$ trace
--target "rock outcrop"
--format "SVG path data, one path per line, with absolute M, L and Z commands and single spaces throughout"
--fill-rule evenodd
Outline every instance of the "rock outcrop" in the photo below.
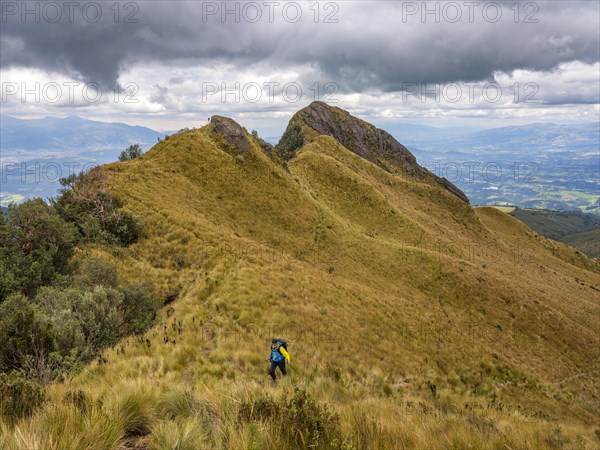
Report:
M 244 154 L 249 152 L 251 149 L 251 145 L 248 136 L 242 127 L 232 119 L 223 116 L 213 115 L 210 121 L 214 128 L 214 132 L 223 136 L 227 142 L 229 144 L 233 147 L 232 151 Z
M 352 152 L 390 172 L 400 171 L 409 176 L 424 180 L 433 179 L 438 184 L 465 202 L 469 203 L 468 199 L 462 191 L 445 178 L 438 177 L 418 164 L 415 157 L 410 151 L 387 132 L 351 115 L 347 111 L 331 106 L 319 101 L 315 101 L 305 108 L 297 112 L 292 118 L 280 142 L 275 148 L 275 153 L 285 160 L 293 158 L 302 147 L 313 139 L 312 134 L 331 136 Z

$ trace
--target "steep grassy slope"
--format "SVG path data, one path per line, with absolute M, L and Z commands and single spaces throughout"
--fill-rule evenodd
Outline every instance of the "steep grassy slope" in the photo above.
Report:
M 547 237 L 563 242 L 576 248 L 580 251 L 591 257 L 596 258 L 600 258 L 600 219 L 596 216 L 573 211 L 555 211 L 528 209 L 516 209 L 509 213 L 520 220 L 539 233 Z
M 552 239 L 559 240 L 569 235 L 591 231 L 596 228 L 600 227 L 600 218 L 596 216 L 575 211 L 554 211 L 517 208 L 509 214 L 517 218 L 539 233 Z
M 576 248 L 592 258 L 600 259 L 600 227 L 587 232 L 572 234 L 561 239 L 561 241 Z
M 116 261 L 125 280 L 150 279 L 165 296 L 179 297 L 163 310 L 161 323 L 142 337 L 125 341 L 71 380 L 51 387 L 51 403 L 15 430 L 4 427 L 6 446 L 60 447 L 60 435 L 81 447 L 131 445 L 167 448 L 179 443 L 181 448 L 283 448 L 314 443 L 347 448 L 506 448 L 597 448 L 600 369 L 600 265 L 569 247 L 539 236 L 517 220 L 492 208 L 473 208 L 442 185 L 395 173 L 364 159 L 328 135 L 314 135 L 285 163 L 270 158 L 250 135 L 222 135 L 211 126 L 171 136 L 138 160 L 106 166 L 114 194 L 146 223 L 146 238 L 127 249 L 110 255 L 100 248 L 87 249 Z M 292 440 L 268 414 L 258 421 L 245 421 L 244 404 L 263 412 L 267 395 L 275 398 L 299 385 L 340 416 L 339 434 L 325 442 L 305 433 Z M 272 336 L 287 338 L 292 356 L 291 376 L 278 386 L 269 385 L 264 359 Z M 67 392 L 82 392 L 91 402 L 87 416 L 63 401 Z M 245 142 L 243 151 L 231 142 Z

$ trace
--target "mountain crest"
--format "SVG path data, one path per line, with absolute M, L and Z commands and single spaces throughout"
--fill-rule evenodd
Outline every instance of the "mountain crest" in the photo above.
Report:
M 290 121 L 279 143 L 274 152 L 286 161 L 292 159 L 302 147 L 321 135 L 331 136 L 352 152 L 389 172 L 399 172 L 424 181 L 430 179 L 462 200 L 469 203 L 468 199 L 462 191 L 445 178 L 438 177 L 417 163 L 416 159 L 410 151 L 387 132 L 353 116 L 348 112 L 320 101 L 314 101 L 308 106 L 297 112 Z

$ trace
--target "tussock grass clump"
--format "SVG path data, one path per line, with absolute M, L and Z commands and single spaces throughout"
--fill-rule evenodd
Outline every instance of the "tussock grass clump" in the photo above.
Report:
M 44 408 L 37 411 L 30 417 L 19 422 L 18 427 L 9 428 L 0 421 L 0 449 L 37 449 L 41 450 L 76 449 L 109 449 L 118 448 L 123 436 L 123 429 L 120 422 L 96 405 L 86 415 L 73 405 L 54 403 L 49 403 Z
M 348 448 L 366 449 L 411 448 L 417 448 L 423 445 L 413 431 L 411 424 L 406 421 L 403 423 L 399 423 L 386 417 L 378 416 L 362 406 L 358 406 L 350 410 L 350 421 L 351 431 L 348 439 L 349 443 Z
M 149 392 L 140 389 L 126 392 L 123 396 L 116 401 L 115 407 L 116 415 L 121 423 L 125 436 L 142 436 L 147 435 L 150 431 L 152 423 L 156 420 L 156 409 L 157 403 L 153 394 Z
M 181 422 L 161 421 L 155 424 L 151 431 L 151 436 L 148 442 L 150 448 L 157 450 L 194 450 L 207 447 L 204 434 L 197 419 L 187 419 Z
M 192 417 L 200 410 L 200 403 L 192 391 L 179 387 L 174 387 L 162 395 L 158 403 L 158 412 L 160 416 L 170 420 L 178 418 L 187 418 Z

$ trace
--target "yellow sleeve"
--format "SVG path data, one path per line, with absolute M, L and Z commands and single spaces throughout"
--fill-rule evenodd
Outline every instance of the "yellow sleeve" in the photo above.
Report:
M 280 347 L 279 350 L 281 353 L 286 359 L 289 364 L 290 361 L 290 356 L 288 352 L 282 347 Z

